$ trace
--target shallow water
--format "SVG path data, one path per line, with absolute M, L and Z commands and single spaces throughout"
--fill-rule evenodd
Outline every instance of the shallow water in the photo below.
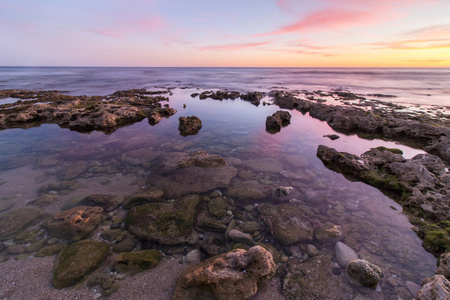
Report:
M 221 101 L 192 98 L 189 94 L 203 90 L 177 88 L 169 98 L 170 106 L 178 110 L 177 114 L 152 127 L 145 121 L 121 128 L 109 135 L 99 132 L 82 134 L 50 125 L 27 129 L 12 129 L 0 131 L 0 194 L 3 199 L 14 199 L 14 209 L 29 203 L 37 198 L 39 188 L 61 180 L 74 163 L 85 161 L 89 167 L 75 179 L 79 185 L 78 189 L 56 193 L 59 199 L 46 208 L 51 212 L 59 211 L 67 201 L 96 193 L 131 195 L 145 184 L 152 185 L 151 163 L 130 157 L 131 150 L 150 150 L 156 153 L 181 152 L 189 153 L 201 150 L 224 157 L 230 164 L 240 170 L 251 171 L 256 174 L 255 180 L 272 188 L 280 186 L 293 186 L 298 197 L 290 202 L 301 207 L 313 223 L 331 222 L 340 226 L 345 236 L 344 242 L 351 247 L 362 257 L 381 267 L 385 278 L 391 277 L 398 278 L 401 282 L 410 281 L 420 285 L 422 280 L 433 275 L 437 260 L 421 246 L 421 241 L 411 229 L 411 225 L 403 214 L 401 206 L 374 188 L 358 182 L 351 182 L 341 175 L 327 169 L 316 156 L 317 146 L 321 144 L 359 155 L 373 147 L 381 146 L 401 148 L 407 159 L 423 151 L 398 144 L 379 140 L 365 140 L 353 135 L 340 135 L 340 139 L 332 141 L 322 135 L 335 133 L 327 124 L 292 110 L 292 123 L 275 135 L 265 132 L 265 118 L 279 109 L 272 105 L 258 107 L 238 99 Z M 183 137 L 178 132 L 178 117 L 196 115 L 202 120 L 203 126 L 198 135 Z M 384 299 L 395 299 L 399 296 L 405 297 L 405 291 L 384 283 L 381 288 Z M 283 171 L 271 170 L 248 163 L 258 159 L 269 160 Z M 312 192 L 327 200 L 315 204 L 302 196 Z M 333 255 L 335 249 L 313 242 L 318 248 Z M 231 185 L 238 184 L 246 180 L 235 178 Z M 294 246 L 294 251 L 302 251 Z M 245 204 L 235 203 L 239 207 Z

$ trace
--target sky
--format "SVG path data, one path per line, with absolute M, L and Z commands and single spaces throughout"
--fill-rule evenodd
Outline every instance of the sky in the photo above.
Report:
M 188 0 L 0 0 L 0 66 L 118 66 L 141 67 L 413 67 L 450 67 L 450 0 Z

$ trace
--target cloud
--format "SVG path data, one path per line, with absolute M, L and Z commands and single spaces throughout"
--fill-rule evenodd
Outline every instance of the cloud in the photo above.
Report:
M 89 31 L 102 35 L 109 37 L 116 38 L 123 38 L 135 33 L 146 34 L 151 33 L 157 31 L 166 27 L 164 20 L 160 17 L 153 17 L 153 18 L 133 20 L 123 20 L 111 26 L 97 29 L 98 28 L 90 29 Z
M 257 42 L 253 43 L 249 43 L 235 44 L 221 45 L 217 45 L 201 47 L 199 50 L 202 51 L 227 51 L 240 50 L 248 48 L 252 48 L 262 46 L 268 45 L 271 43 L 267 42 Z
M 386 11 L 364 10 L 337 8 L 330 8 L 314 13 L 310 14 L 295 23 L 285 26 L 278 30 L 259 35 L 260 36 L 284 34 L 294 32 L 316 31 L 332 29 L 340 29 L 357 25 L 366 25 L 376 23 L 391 17 Z

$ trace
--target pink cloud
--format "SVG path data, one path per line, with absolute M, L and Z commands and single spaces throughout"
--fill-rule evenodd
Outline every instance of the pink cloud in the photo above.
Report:
M 200 51 L 224 51 L 239 50 L 248 48 L 252 48 L 260 46 L 264 46 L 269 44 L 271 43 L 265 42 L 257 42 L 253 43 L 233 44 L 227 45 L 223 45 L 207 46 L 200 48 Z
M 147 19 L 129 20 L 119 22 L 113 26 L 105 28 L 97 29 L 90 29 L 90 31 L 95 33 L 109 37 L 118 38 L 123 38 L 131 34 L 138 33 L 149 33 L 154 32 L 161 29 L 165 27 L 165 24 L 162 18 L 158 17 L 154 17 Z
M 392 18 L 392 15 L 388 13 L 385 9 L 380 8 L 377 10 L 362 10 L 339 8 L 329 8 L 308 15 L 302 19 L 292 24 L 285 26 L 278 30 L 259 35 L 259 36 L 274 35 L 296 32 L 316 31 L 334 29 L 340 29 L 357 25 L 359 26 L 372 24 Z

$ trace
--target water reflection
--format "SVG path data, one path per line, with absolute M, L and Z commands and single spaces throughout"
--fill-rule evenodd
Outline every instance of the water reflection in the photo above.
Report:
M 149 126 L 146 120 L 131 126 L 124 127 L 109 135 L 98 132 L 82 134 L 50 125 L 25 130 L 15 129 L 0 131 L 0 194 L 3 199 L 14 199 L 13 209 L 28 204 L 38 198 L 38 191 L 43 189 L 57 196 L 55 200 L 47 205 L 46 209 L 52 212 L 58 211 L 70 201 L 92 193 L 113 193 L 125 195 L 131 194 L 152 180 L 153 160 L 160 153 L 205 151 L 222 156 L 233 166 L 244 172 L 233 180 L 231 184 L 236 185 L 248 182 L 263 187 L 294 186 L 296 198 L 290 204 L 299 205 L 313 224 L 333 223 L 340 226 L 345 235 L 345 242 L 361 256 L 381 267 L 386 278 L 393 277 L 400 283 L 410 281 L 420 284 L 422 279 L 433 274 L 436 262 L 435 258 L 421 247 L 421 241 L 411 229 L 411 225 L 402 213 L 400 206 L 377 190 L 362 183 L 350 182 L 341 175 L 328 170 L 316 156 L 317 145 L 322 144 L 359 155 L 373 147 L 381 146 L 401 148 L 408 159 L 421 151 L 390 142 L 375 140 L 363 140 L 354 135 L 348 136 L 340 134 L 340 139 L 332 141 L 322 135 L 335 133 L 326 123 L 311 118 L 293 110 L 291 124 L 275 135 L 265 132 L 265 118 L 279 109 L 274 106 L 254 106 L 247 102 L 236 100 L 219 101 L 194 99 L 189 95 L 196 90 L 176 90 L 168 103 L 179 112 L 175 116 L 162 120 L 156 127 Z M 196 115 L 202 120 L 203 127 L 197 135 L 182 137 L 178 131 L 178 117 Z M 381 291 L 387 299 L 396 299 L 398 295 L 405 296 L 402 286 L 384 284 Z M 58 189 L 53 183 L 70 182 L 76 182 L 77 186 Z M 333 255 L 335 249 L 316 243 L 316 247 Z M 249 204 L 236 202 L 237 207 Z M 251 174 L 248 178 L 242 174 Z

